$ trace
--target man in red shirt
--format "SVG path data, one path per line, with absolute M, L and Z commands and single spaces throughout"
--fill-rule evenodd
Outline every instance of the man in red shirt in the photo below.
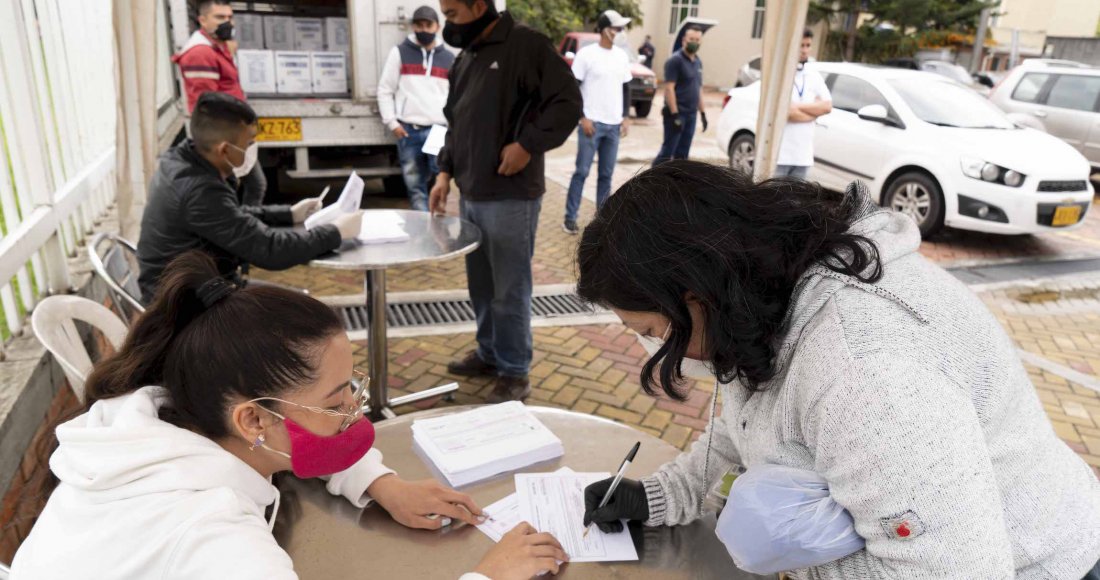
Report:
M 200 0 L 197 4 L 199 28 L 195 31 L 181 51 L 171 59 L 180 67 L 190 113 L 200 97 L 204 92 L 216 92 L 228 94 L 242 101 L 246 99 L 240 84 L 237 66 L 233 60 L 236 49 L 233 12 L 228 0 Z M 267 183 L 261 166 L 258 162 L 249 174 L 241 178 L 241 205 L 261 205 L 265 196 Z

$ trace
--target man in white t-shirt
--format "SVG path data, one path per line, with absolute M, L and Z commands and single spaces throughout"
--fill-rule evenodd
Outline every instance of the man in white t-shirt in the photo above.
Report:
M 580 233 L 576 222 L 584 185 L 597 151 L 599 156 L 597 188 L 597 211 L 610 195 L 612 176 L 616 162 L 620 136 L 626 136 L 628 125 L 627 115 L 629 108 L 629 83 L 632 78 L 630 60 L 625 51 L 614 44 L 615 35 L 622 33 L 629 20 L 614 10 L 607 10 L 597 19 L 597 30 L 600 35 L 599 43 L 582 47 L 573 58 L 572 71 L 579 82 L 583 101 L 583 115 L 578 128 L 578 147 L 575 170 L 569 186 L 563 228 L 569 235 Z
M 805 179 L 810 168 L 814 163 L 813 143 L 814 139 L 814 121 L 819 117 L 832 111 L 831 95 L 822 76 L 816 71 L 808 70 L 806 65 L 809 58 L 813 36 L 811 30 L 805 29 L 801 43 L 798 68 L 795 74 L 787 122 L 780 146 L 775 176 L 786 176 Z

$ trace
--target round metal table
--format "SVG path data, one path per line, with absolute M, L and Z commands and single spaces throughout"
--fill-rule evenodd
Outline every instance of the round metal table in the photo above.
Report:
M 302 580 L 322 580 L 358 576 L 376 578 L 457 579 L 462 573 L 472 571 L 494 542 L 473 526 L 456 525 L 438 531 L 412 530 L 397 523 L 376 503 L 360 511 L 343 498 L 328 494 L 321 481 L 287 478 L 279 484 L 285 491 L 276 526 L 276 539 L 291 557 Z M 559 578 L 588 579 L 701 579 L 744 580 L 766 578 L 739 571 L 714 533 L 715 519 L 711 516 L 687 526 L 651 528 L 633 525 L 629 528 L 639 555 L 638 562 L 580 563 L 563 566 Z M 681 453 L 678 449 L 650 435 L 604 419 L 567 411 L 531 406 L 534 414 L 564 442 L 565 454 L 559 459 L 524 468 L 522 472 L 548 472 L 567 466 L 577 471 L 614 471 L 634 441 L 641 441 L 641 448 L 626 476 L 636 478 L 648 475 Z M 406 480 L 436 477 L 428 461 L 413 450 L 411 425 L 414 420 L 465 410 L 472 407 L 448 407 L 409 414 L 377 424 L 376 447 L 383 451 L 385 463 Z M 512 472 L 461 489 L 484 507 L 516 491 Z
M 371 418 L 375 420 L 395 417 L 391 408 L 446 394 L 457 390 L 458 385 L 454 383 L 389 400 L 387 383 L 386 268 L 445 260 L 474 251 L 480 245 L 481 231 L 476 225 L 456 217 L 434 216 L 427 212 L 404 210 L 365 210 L 365 216 L 382 211 L 398 213 L 404 220 L 404 229 L 409 235 L 409 240 L 397 243 L 355 245 L 345 242 L 340 251 L 322 256 L 311 261 L 310 266 L 335 269 L 364 271 L 365 304 L 369 317 L 368 332 L 369 368 L 371 376 L 369 410 Z

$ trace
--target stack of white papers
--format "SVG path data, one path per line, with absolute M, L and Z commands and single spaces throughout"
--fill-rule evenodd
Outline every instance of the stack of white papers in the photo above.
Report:
M 503 535 L 525 520 L 539 531 L 551 533 L 562 545 L 572 562 L 633 561 L 639 558 L 628 530 L 606 535 L 595 526 L 583 527 L 584 489 L 589 484 L 609 477 L 609 473 L 576 473 L 566 467 L 553 473 L 519 474 L 515 476 L 517 492 L 487 506 L 484 510 L 491 518 L 476 527 L 498 543 Z
M 562 456 L 564 452 L 562 441 L 547 428 L 520 402 L 509 402 L 442 417 L 414 421 L 412 428 L 414 441 L 453 487 L 462 486 L 503 473 Z
M 370 211 L 364 213 L 360 233 L 357 239 L 361 244 L 379 244 L 401 242 L 408 240 L 410 236 L 404 229 L 404 219 L 395 211 Z

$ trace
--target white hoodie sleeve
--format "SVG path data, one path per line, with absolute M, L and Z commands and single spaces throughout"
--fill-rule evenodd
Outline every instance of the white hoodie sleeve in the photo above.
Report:
M 394 46 L 386 59 L 378 85 L 377 94 L 380 115 L 384 125 L 391 130 L 395 129 L 399 124 L 396 115 L 395 97 L 400 79 L 400 73 L 401 59 L 398 47 Z
M 353 466 L 328 478 L 326 488 L 332 495 L 342 495 L 357 507 L 362 508 L 370 504 L 373 500 L 367 493 L 367 489 L 378 478 L 395 472 L 382 464 L 383 455 L 377 448 L 373 448 Z

